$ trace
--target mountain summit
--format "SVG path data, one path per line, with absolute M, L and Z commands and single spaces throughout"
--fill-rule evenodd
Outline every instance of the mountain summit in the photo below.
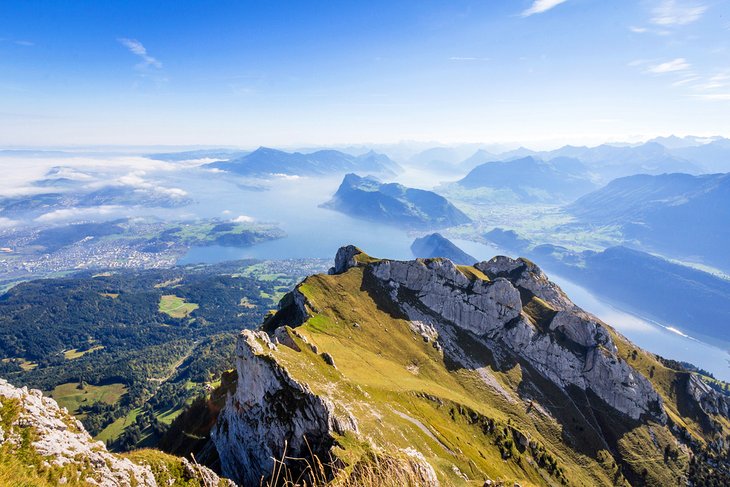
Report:
M 231 392 L 212 432 L 224 474 L 246 485 L 256 485 L 273 471 L 275 459 L 282 459 L 290 476 L 310 475 L 319 458 L 327 475 L 353 486 L 373 465 L 401 485 L 480 485 L 497 480 L 532 485 L 646 485 L 700 484 L 707 475 L 728 481 L 729 398 L 714 391 L 698 377 L 636 347 L 604 323 L 576 306 L 536 265 L 527 260 L 498 257 L 470 266 L 458 266 L 446 259 L 389 260 L 372 258 L 353 246 L 340 248 L 329 275 L 310 276 L 283 298 L 279 312 L 268 318 L 261 331 L 243 331 L 236 347 L 236 381 L 228 386 Z

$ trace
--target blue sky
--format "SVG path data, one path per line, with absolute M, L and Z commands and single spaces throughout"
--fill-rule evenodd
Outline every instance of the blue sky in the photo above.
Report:
M 646 137 L 668 133 L 730 136 L 730 0 L 673 0 L 349 1 L 63 1 L 3 0 L 0 4 L 0 144 L 7 146 L 94 144 L 219 144 L 243 146 L 394 142 L 400 140 L 430 140 L 448 143 L 509 141 L 586 143 Z

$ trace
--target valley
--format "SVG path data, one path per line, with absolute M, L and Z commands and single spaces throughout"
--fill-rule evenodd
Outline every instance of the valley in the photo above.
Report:
M 451 258 L 469 279 L 484 279 L 486 274 L 471 265 L 498 255 L 524 256 L 537 261 L 577 304 L 615 328 L 615 340 L 628 340 L 620 358 L 631 364 L 634 344 L 647 350 L 649 367 L 679 371 L 723 395 L 730 376 L 730 339 L 710 318 L 721 316 L 730 296 L 721 269 L 709 274 L 716 262 L 673 253 L 664 254 L 636 239 L 618 221 L 588 222 L 575 214 L 575 194 L 563 193 L 559 185 L 566 171 L 580 171 L 574 189 L 590 199 L 598 182 L 582 165 L 564 159 L 550 166 L 530 159 L 544 173 L 520 186 L 521 158 L 498 166 L 502 180 L 485 179 L 493 186 L 465 187 L 441 175 L 404 164 L 384 180 L 339 173 L 271 175 L 211 171 L 205 164 L 165 153 L 163 163 L 177 165 L 171 173 L 150 173 L 149 177 L 192 196 L 179 208 L 141 204 L 124 207 L 133 217 L 101 209 L 52 222 L 43 220 L 44 209 L 32 205 L 33 224 L 1 229 L 4 294 L 0 296 L 0 331 L 4 332 L 0 374 L 14 384 L 39 388 L 82 421 L 85 429 L 115 452 L 152 447 L 195 457 L 228 476 L 236 475 L 200 448 L 214 441 L 212 425 L 236 383 L 231 371 L 242 329 L 254 330 L 290 309 L 290 294 L 305 277 L 331 268 L 333 252 L 349 241 L 399 260 Z M 524 430 L 513 425 L 537 420 L 534 414 L 503 415 L 513 402 L 514 385 L 530 379 L 531 407 L 562 421 L 551 392 L 539 402 L 534 394 L 545 385 L 530 371 L 515 369 L 454 374 L 453 364 L 445 358 L 446 376 L 431 362 L 444 344 L 430 339 L 428 353 L 402 364 L 407 374 L 351 344 L 345 345 L 351 356 L 329 351 L 335 370 L 349 369 L 362 360 L 379 375 L 360 384 L 366 394 L 352 399 L 363 404 L 375 397 L 393 405 L 392 431 L 377 437 L 383 445 L 399 444 L 391 435 L 405 435 L 407 442 L 430 445 L 424 457 L 444 485 L 456 484 L 480 470 L 487 478 L 563 483 L 569 477 L 600 484 L 611 478 L 634 483 L 647 462 L 632 457 L 631 446 L 611 443 L 597 458 L 623 465 L 621 477 L 609 472 L 586 474 L 573 457 L 574 440 L 542 438 L 524 451 L 518 446 Z M 487 459 L 439 471 L 446 461 L 434 452 L 472 451 L 458 438 L 475 434 L 469 413 L 461 420 L 445 415 L 445 406 L 470 411 L 508 431 L 507 436 L 481 433 L 497 449 L 480 452 Z M 340 319 L 355 321 L 359 334 L 372 318 L 358 315 L 359 304 L 352 302 L 353 310 L 340 309 L 329 319 L 312 317 L 311 325 L 324 346 L 344 346 L 350 335 L 339 335 Z M 346 433 L 339 438 L 346 462 L 366 452 Z M 537 326 L 552 313 L 536 301 L 522 304 Z M 334 384 L 339 381 L 327 367 L 308 362 L 312 368 L 303 377 L 312 385 L 320 373 Z M 485 392 L 503 398 L 487 409 L 468 398 Z M 360 292 L 347 287 L 337 295 L 348 303 Z M 402 328 L 374 312 L 380 326 Z M 637 430 L 624 440 L 641 442 L 646 432 Z M 424 379 L 450 385 L 452 392 L 423 383 Z M 686 459 L 671 467 L 690 475 Z M 387 462 L 401 463 L 400 453 L 386 453 Z M 351 370 L 358 381 L 368 375 L 356 367 Z M 571 399 L 579 410 L 589 398 Z M 490 455 L 508 463 L 497 468 Z M 612 263 L 602 261 L 622 249 Z M 388 349 L 382 338 L 371 337 L 380 346 Z M 394 399 L 404 393 L 408 403 Z M 512 461 L 525 458 L 528 466 Z M 76 310 L 64 306 L 73 300 Z

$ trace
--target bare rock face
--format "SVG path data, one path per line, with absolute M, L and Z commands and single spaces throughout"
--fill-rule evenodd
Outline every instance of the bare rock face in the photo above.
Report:
M 696 375 L 690 374 L 687 385 L 687 391 L 694 399 L 704 412 L 708 414 L 719 415 L 730 419 L 730 397 L 725 396 L 712 389 L 712 388 Z
M 357 424 L 352 416 L 346 413 L 337 414 L 333 402 L 312 392 L 308 386 L 297 381 L 269 353 L 277 348 L 266 333 L 246 330 L 239 337 L 236 350 L 238 382 L 235 394 L 229 396 L 211 435 L 219 454 L 224 475 L 244 485 L 259 485 L 261 478 L 270 475 L 274 466 L 274 459 L 282 459 L 284 455 L 293 458 L 308 458 L 313 453 L 325 459 L 332 444 L 332 431 L 342 435 L 345 431 L 357 431 Z
M 497 256 L 488 261 L 479 263 L 474 266 L 485 274 L 491 279 L 506 278 L 516 287 L 525 289 L 556 307 L 556 309 L 578 309 L 555 283 L 551 282 L 541 269 L 533 263 L 525 259 L 514 259 L 503 256 Z
M 646 415 L 662 423 L 666 421 L 661 398 L 647 379 L 620 358 L 608 332 L 597 320 L 573 304 L 556 284 L 552 283 L 538 267 L 526 260 L 497 257 L 474 266 L 488 276 L 491 280 L 470 279 L 447 259 L 400 261 L 383 260 L 368 265 L 368 270 L 389 292 L 392 299 L 412 321 L 434 325 L 441 335 L 440 342 L 446 351 L 454 351 L 457 356 L 465 357 L 454 343 L 450 343 L 448 327 L 453 326 L 475 334 L 489 349 L 495 349 L 495 342 L 500 343 L 517 356 L 527 361 L 542 375 L 563 389 L 572 386 L 591 391 L 612 407 L 636 420 Z M 530 321 L 523 308 L 533 296 L 541 299 L 553 314 L 546 329 L 542 330 Z
M 362 253 L 362 251 L 353 245 L 340 247 L 335 257 L 335 266 L 329 270 L 329 274 L 332 275 L 340 274 L 348 270 L 349 268 L 357 266 L 356 256 Z
M 484 334 L 501 327 L 519 316 L 522 309 L 519 293 L 506 279 L 498 279 L 492 282 L 478 280 L 473 282 L 460 272 L 452 262 L 446 259 L 420 260 L 405 262 L 384 260 L 371 265 L 373 276 L 384 282 L 394 291 L 393 296 L 400 304 L 416 301 L 441 318 L 479 335 Z
M 80 423 L 72 417 L 52 399 L 43 396 L 41 391 L 15 387 L 0 378 L 0 395 L 3 399 L 16 400 L 21 405 L 20 412 L 13 426 L 13 431 L 5 431 L 3 442 L 19 442 L 20 430 L 29 428 L 36 434 L 32 446 L 36 453 L 47 459 L 48 464 L 61 467 L 69 464 L 90 465 L 91 469 L 83 480 L 90 484 L 107 487 L 128 486 L 158 486 L 150 467 L 135 464 L 127 459 L 121 458 L 107 451 L 104 443 L 93 440 Z M 4 413 L 0 407 L 0 416 Z
M 39 456 L 46 471 L 73 465 L 78 476 L 71 478 L 60 477 L 59 484 L 71 483 L 75 485 L 93 485 L 103 487 L 156 487 L 170 478 L 167 466 L 157 466 L 157 473 L 162 476 L 157 479 L 152 468 L 144 463 L 137 463 L 109 452 L 103 442 L 93 440 L 81 423 L 53 400 L 42 395 L 41 391 L 15 387 L 0 378 L 0 418 L 7 414 L 13 419 L 10 428 L 3 431 L 0 427 L 0 445 L 7 445 L 11 455 L 16 454 Z M 219 486 L 234 486 L 231 482 L 222 479 L 207 467 L 189 462 L 183 458 L 177 458 L 183 468 L 182 478 L 177 479 L 192 485 Z M 22 444 L 21 438 L 30 432 L 32 453 L 26 450 L 20 451 Z M 15 402 L 19 407 L 12 406 L 11 414 L 11 402 Z

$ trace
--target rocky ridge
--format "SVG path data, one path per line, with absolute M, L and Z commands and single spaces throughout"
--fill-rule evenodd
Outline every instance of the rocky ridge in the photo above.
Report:
M 715 418 L 728 416 L 728 401 L 692 375 L 683 393 L 649 380 L 646 370 L 650 363 L 652 377 L 660 362 L 644 351 L 625 352 L 632 345 L 599 320 L 579 308 L 529 260 L 500 257 L 470 266 L 457 266 L 447 259 L 419 259 L 408 262 L 371 258 L 352 245 L 339 250 L 328 276 L 310 277 L 282 300 L 280 311 L 267 320 L 261 332 L 243 331 L 237 345 L 238 386 L 230 396 L 212 434 L 225 474 L 252 486 L 270 473 L 276 458 L 334 458 L 332 477 L 360 465 L 346 452 L 372 448 L 396 454 L 420 479 L 416 485 L 458 484 L 506 471 L 537 484 L 570 483 L 567 471 L 555 460 L 554 451 L 568 446 L 600 460 L 590 469 L 581 460 L 564 467 L 591 484 L 623 484 L 625 474 L 634 483 L 648 476 L 662 482 L 685 475 L 689 451 L 703 451 L 702 433 L 693 424 L 714 424 L 716 452 L 724 456 L 723 427 Z M 471 444 L 462 437 L 484 436 L 482 445 L 496 445 L 502 461 L 525 455 L 528 462 L 496 468 L 486 453 L 468 457 L 468 465 L 456 461 Z M 679 417 L 675 393 L 700 407 L 688 417 Z M 664 453 L 664 462 L 648 469 L 631 455 L 647 455 Z M 603 474 L 605 454 L 626 467 L 624 472 Z M 488 415 L 504 414 L 505 408 L 522 422 L 521 428 Z M 530 426 L 533 421 L 563 434 L 558 444 L 545 432 Z M 682 374 L 665 369 L 658 371 L 677 383 Z M 642 437 L 644 451 L 624 455 Z M 424 438 L 414 441 L 408 427 Z M 519 369 L 521 380 L 514 383 L 514 371 Z M 466 426 L 459 424 L 459 414 L 467 418 Z M 446 419 L 446 431 L 437 424 Z M 385 387 L 378 376 L 387 377 Z
M 474 265 L 490 279 L 471 280 L 448 259 L 401 261 L 383 260 L 370 265 L 372 274 L 382 286 L 387 287 L 393 302 L 398 303 L 411 321 L 432 324 L 441 338 L 440 344 L 456 358 L 466 355 L 450 337 L 449 327 L 457 327 L 472 333 L 497 355 L 501 344 L 518 356 L 526 360 L 547 378 L 563 389 L 571 384 L 583 390 L 589 389 L 609 405 L 637 421 L 642 415 L 648 415 L 663 423 L 666 419 L 661 398 L 648 381 L 617 356 L 617 349 L 604 327 L 595 319 L 575 306 L 555 284 L 551 282 L 537 266 L 523 259 L 516 260 L 502 256 Z M 552 318 L 545 319 L 545 323 L 538 323 L 522 308 L 536 298 L 541 299 L 541 304 Z M 354 257 L 342 258 L 338 261 L 352 263 Z M 346 255 L 353 254 L 353 248 L 340 251 Z

